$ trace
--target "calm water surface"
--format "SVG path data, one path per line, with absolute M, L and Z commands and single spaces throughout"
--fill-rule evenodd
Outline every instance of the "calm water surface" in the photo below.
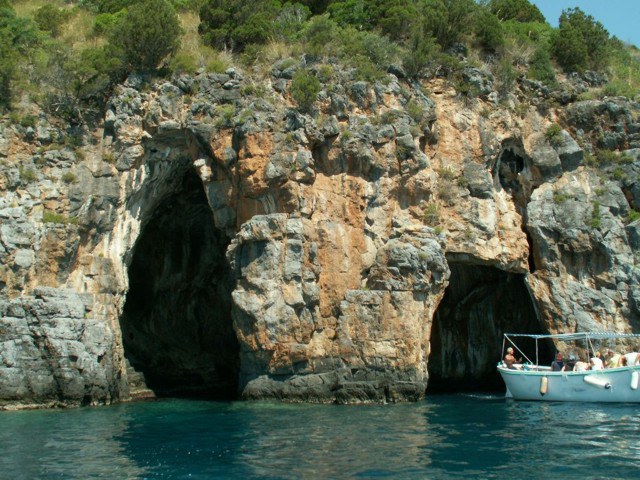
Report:
M 434 396 L 416 404 L 361 406 L 295 405 L 272 403 L 215 403 L 200 401 L 171 400 L 106 407 L 55 411 L 0 412 L 0 478 L 14 479 L 59 478 L 159 479 L 266 478 L 278 479 L 341 478 L 445 479 L 454 478 L 566 479 L 571 478 L 640 479 L 640 405 L 581 404 L 516 402 L 497 396 L 473 395 Z

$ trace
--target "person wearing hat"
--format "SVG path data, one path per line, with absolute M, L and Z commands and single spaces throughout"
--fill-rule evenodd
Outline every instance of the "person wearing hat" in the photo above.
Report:
M 516 362 L 521 362 L 521 359 L 517 361 L 514 355 L 514 349 L 511 347 L 509 347 L 505 356 L 503 361 L 506 367 L 510 369 L 517 369 L 514 365 Z

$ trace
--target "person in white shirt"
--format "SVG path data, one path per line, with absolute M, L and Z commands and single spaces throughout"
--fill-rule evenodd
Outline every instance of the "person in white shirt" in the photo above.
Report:
M 627 361 L 627 366 L 632 366 L 637 365 L 640 361 L 640 354 L 637 352 L 632 352 L 624 355 L 626 357 Z
M 601 354 L 598 350 L 590 360 L 591 370 L 600 370 L 604 368 L 603 362 L 601 358 Z

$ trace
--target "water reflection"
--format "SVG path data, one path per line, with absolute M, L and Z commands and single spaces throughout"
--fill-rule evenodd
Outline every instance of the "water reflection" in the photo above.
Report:
M 506 478 L 539 478 L 552 475 L 567 478 L 635 478 L 640 460 L 640 418 L 634 405 L 566 404 L 506 401 L 493 395 L 434 396 L 418 404 L 361 406 L 295 405 L 264 403 L 224 403 L 165 401 L 103 408 L 37 412 L 0 412 L 0 478 L 124 478 L 131 479 L 180 478 L 380 478 Z
M 115 408 L 109 409 L 87 409 L 64 411 L 0 412 L 0 447 L 2 451 L 0 458 L 0 470 L 2 478 L 29 478 L 143 478 L 144 472 L 128 456 L 122 444 L 116 439 L 127 427 L 127 419 Z

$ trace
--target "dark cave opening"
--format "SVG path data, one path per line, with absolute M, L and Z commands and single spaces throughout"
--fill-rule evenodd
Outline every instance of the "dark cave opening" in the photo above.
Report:
M 503 333 L 543 333 L 530 296 L 525 284 L 523 275 L 503 271 L 493 267 L 458 263 L 451 263 L 450 283 L 434 316 L 430 341 L 428 393 L 440 393 L 458 391 L 482 391 L 491 392 L 504 391 L 504 385 L 495 367 L 502 357 Z M 540 345 L 540 362 L 552 362 L 553 346 L 545 343 Z M 535 344 L 524 345 L 523 353 L 535 361 Z
M 526 162 L 523 156 L 519 155 L 513 148 L 505 148 L 500 155 L 496 167 L 498 172 L 496 172 L 500 186 L 506 191 L 511 194 L 515 204 L 521 214 L 526 213 L 527 196 L 521 176 L 525 168 Z
M 518 155 L 511 149 L 505 149 L 500 156 L 498 170 L 498 172 L 500 183 L 505 189 L 511 192 L 520 188 L 520 185 L 518 179 L 518 174 L 524 169 L 524 159 Z
M 528 264 L 530 273 L 535 272 L 536 268 L 534 256 L 534 251 L 533 238 L 526 228 L 527 216 L 527 205 L 530 198 L 532 186 L 526 174 L 528 162 L 523 154 L 517 153 L 522 151 L 522 146 L 517 144 L 513 144 L 504 148 L 498 158 L 494 172 L 494 177 L 496 177 L 500 187 L 510 194 L 513 200 L 515 206 L 522 219 L 522 229 L 526 235 L 529 248 Z
M 145 225 L 137 242 L 129 269 L 129 291 L 120 321 L 126 358 L 135 371 L 143 374 L 146 385 L 157 396 L 192 396 L 222 399 L 236 398 L 238 388 L 239 358 L 239 345 L 232 326 L 231 309 L 231 295 L 233 283 L 225 257 L 228 240 L 215 226 L 202 184 L 195 172 L 189 171 L 184 177 L 179 190 L 163 200 Z M 130 384 L 133 391 L 136 374 L 129 374 Z

